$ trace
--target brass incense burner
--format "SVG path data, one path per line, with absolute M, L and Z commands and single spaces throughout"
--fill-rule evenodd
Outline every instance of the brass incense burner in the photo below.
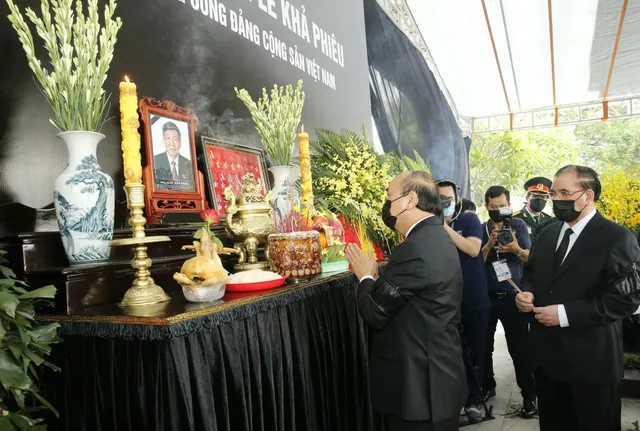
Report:
M 258 270 L 269 270 L 268 253 L 265 247 L 266 261 L 258 261 L 257 250 L 260 245 L 266 244 L 268 235 L 275 232 L 275 227 L 272 215 L 272 209 L 269 203 L 271 192 L 265 197 L 260 193 L 263 187 L 261 181 L 256 182 L 254 173 L 247 173 L 242 178 L 242 193 L 237 198 L 228 185 L 223 191 L 223 197 L 227 203 L 226 212 L 226 227 L 227 233 L 235 238 L 234 249 L 239 253 L 239 262 L 234 267 L 235 271 Z

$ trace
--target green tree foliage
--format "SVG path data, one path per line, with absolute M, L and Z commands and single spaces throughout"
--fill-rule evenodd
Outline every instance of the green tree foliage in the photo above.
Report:
M 588 165 L 601 172 L 611 165 L 626 171 L 640 170 L 640 119 L 626 119 L 624 120 L 613 120 L 602 122 L 584 123 L 576 126 L 574 133 L 582 148 L 581 163 Z
M 387 153 L 382 157 L 390 166 L 390 174 L 394 176 L 407 171 L 419 170 L 431 173 L 429 162 L 422 158 L 418 152 L 414 149 L 413 152 L 413 158 L 406 155 L 401 157 L 394 151 Z
M 474 136 L 470 154 L 470 171 L 472 199 L 478 205 L 484 205 L 484 193 L 492 185 L 502 185 L 516 195 L 524 195 L 523 184 L 530 178 L 536 176 L 545 176 L 551 179 L 556 170 L 567 164 L 576 163 L 579 156 L 579 147 L 567 128 L 536 131 L 518 132 L 509 132 Z

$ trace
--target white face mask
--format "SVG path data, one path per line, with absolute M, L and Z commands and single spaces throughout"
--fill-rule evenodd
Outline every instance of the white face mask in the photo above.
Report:
M 446 217 L 451 217 L 454 213 L 455 209 L 453 204 L 451 204 L 451 205 L 443 210 L 443 215 L 446 219 Z

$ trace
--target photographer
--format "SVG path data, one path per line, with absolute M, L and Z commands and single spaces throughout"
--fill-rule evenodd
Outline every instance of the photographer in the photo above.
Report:
M 516 379 L 524 400 L 521 416 L 531 418 L 537 413 L 536 396 L 532 368 L 527 347 L 528 323 L 515 306 L 514 300 L 516 293 L 514 289 L 506 280 L 510 277 L 517 286 L 521 283 L 524 269 L 524 263 L 529 257 L 530 241 L 527 226 L 522 220 L 512 217 L 509 191 L 501 186 L 491 186 L 485 194 L 485 206 L 489 213 L 490 220 L 483 224 L 483 243 L 482 252 L 485 263 L 485 270 L 492 307 L 488 325 L 487 341 L 488 345 L 484 376 L 484 391 L 487 398 L 495 396 L 496 384 L 494 377 L 492 356 L 494 345 L 494 338 L 498 320 L 502 323 L 509 351 L 514 364 Z

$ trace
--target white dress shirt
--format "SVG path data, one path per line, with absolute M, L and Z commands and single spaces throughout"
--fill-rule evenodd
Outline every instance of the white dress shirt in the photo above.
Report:
M 179 166 L 178 159 L 179 161 L 179 156 L 174 159 L 173 160 L 167 151 L 167 159 L 168 157 L 170 171 L 172 172 L 173 167 L 172 163 L 175 162 L 175 167 L 177 175 L 178 179 L 180 174 L 179 168 Z
M 415 227 L 416 226 L 423 221 L 431 217 L 433 217 L 433 215 L 430 215 L 421 219 L 417 222 L 412 225 L 408 230 L 405 236 L 405 238 L 408 237 L 409 234 Z M 376 279 L 372 276 L 370 275 L 366 275 L 359 279 L 360 282 L 368 278 L 373 279 L 375 280 Z
M 571 228 L 573 232 L 569 238 L 569 243 L 567 251 L 562 261 L 563 263 L 566 258 L 575 244 L 578 238 L 588 224 L 596 214 L 596 210 L 594 209 L 589 214 L 573 226 L 569 226 L 569 224 L 565 222 L 560 231 L 556 246 L 556 252 L 559 247 L 568 228 Z M 569 327 L 569 323 L 565 308 L 563 304 L 558 304 L 558 315 L 561 327 Z

